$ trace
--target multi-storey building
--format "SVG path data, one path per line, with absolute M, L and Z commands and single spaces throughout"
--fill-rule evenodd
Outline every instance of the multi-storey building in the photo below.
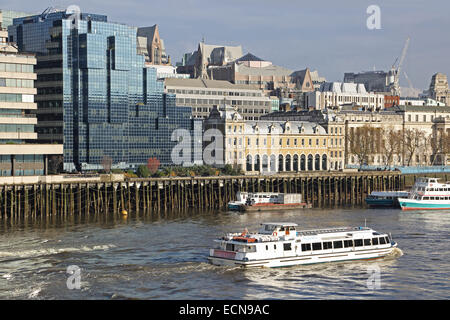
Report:
M 431 98 L 438 101 L 443 103 L 448 106 L 450 106 L 450 92 L 446 75 L 441 73 L 437 73 L 432 76 L 432 77 L 429 89 L 429 93 L 430 97 Z
M 165 92 L 172 94 L 176 94 L 176 106 L 192 106 L 193 118 L 206 118 L 209 114 L 214 106 L 221 104 L 225 101 L 241 114 L 244 120 L 257 120 L 260 116 L 270 112 L 278 106 L 273 102 L 278 100 L 264 96 L 263 92 L 251 86 L 233 84 L 227 81 L 200 79 L 187 79 L 165 78 Z
M 183 56 L 183 62 L 177 69 L 178 73 L 183 73 L 188 74 L 193 78 L 213 79 L 208 76 L 208 69 L 212 66 L 222 66 L 243 56 L 241 46 L 231 46 L 211 45 L 205 44 L 203 40 L 198 46 L 198 49 L 192 53 L 188 53 Z
M 145 62 L 149 64 L 156 65 L 170 65 L 170 56 L 167 55 L 166 52 L 163 39 L 160 38 L 158 25 L 154 25 L 149 27 L 138 28 L 138 35 L 137 39 L 138 45 L 138 52 L 145 55 Z
M 157 157 L 163 165 L 172 164 L 171 151 L 176 142 L 171 140 L 171 135 L 174 130 L 184 128 L 189 131 L 194 127 L 190 107 L 181 108 L 175 106 L 175 95 L 164 93 L 164 83 L 156 80 L 156 70 L 147 66 L 145 62 L 145 55 L 138 53 L 137 38 L 137 28 L 117 23 L 108 22 L 105 15 L 82 13 L 75 19 L 72 14 L 65 11 L 52 11 L 43 16 L 38 15 L 14 19 L 14 25 L 9 27 L 12 37 L 16 39 L 20 50 L 37 53 L 37 97 L 38 137 L 40 141 L 51 142 L 60 142 L 64 144 L 64 170 L 78 170 L 100 169 L 102 161 L 105 157 L 111 157 L 114 167 L 125 168 L 133 167 L 145 163 L 149 157 Z
M 395 106 L 386 110 L 375 112 L 356 110 L 341 110 L 338 114 L 341 118 L 345 120 L 346 144 L 346 157 L 345 161 L 346 165 L 356 166 L 360 164 L 357 155 L 353 154 L 349 146 L 350 142 L 348 137 L 359 128 L 367 126 L 380 130 L 379 143 L 375 145 L 367 156 L 367 165 L 380 166 L 388 166 L 392 165 L 403 166 L 407 165 L 412 166 L 418 166 L 444 164 L 445 156 L 436 157 L 443 152 L 434 147 L 432 142 L 436 137 L 436 130 L 445 130 L 450 129 L 449 123 L 450 119 L 450 107 L 438 106 Z M 395 132 L 397 136 L 397 146 L 394 148 L 391 160 L 387 160 L 388 153 L 389 135 L 389 131 Z
M 329 108 L 339 108 L 345 105 L 355 105 L 366 109 L 375 110 L 384 109 L 384 99 L 385 95 L 381 93 L 367 92 L 363 84 L 332 82 L 321 84 L 319 90 L 305 93 L 305 106 L 308 108 L 321 109 L 321 110 Z
M 9 26 L 13 24 L 13 19 L 16 18 L 23 17 L 31 15 L 30 13 L 21 12 L 17 11 L 8 10 L 0 9 L 0 13 L 2 16 L 2 26 L 4 29 L 8 29 Z
M 33 131 L 37 121 L 35 116 L 28 113 L 38 108 L 34 100 L 37 91 L 34 85 L 36 78 L 34 67 L 37 58 L 32 54 L 18 53 L 17 48 L 7 41 L 8 33 L 2 26 L 2 15 L 0 11 L 0 176 L 40 175 L 48 173 L 48 157 L 62 155 L 62 145 L 54 144 L 36 144 L 37 134 Z
M 297 108 L 292 110 L 275 112 L 263 116 L 260 120 L 295 121 L 304 121 L 317 123 L 325 128 L 329 136 L 328 146 L 330 153 L 330 163 L 337 161 L 342 162 L 342 166 L 357 167 L 362 164 L 376 167 L 397 166 L 417 166 L 445 164 L 450 158 L 442 153 L 447 149 L 440 149 L 436 142 L 438 132 L 448 132 L 450 128 L 450 107 L 440 106 L 400 106 L 396 105 L 388 109 L 377 111 L 362 110 L 362 108 L 345 106 L 338 111 L 330 109 L 305 111 Z M 357 148 L 351 148 L 351 144 L 358 132 L 365 127 L 373 128 L 376 137 L 366 154 L 355 154 Z M 342 158 L 332 157 L 336 153 L 341 154 L 342 150 Z M 332 147 L 339 147 L 333 153 Z M 339 144 L 342 137 L 343 145 Z M 335 138 L 339 138 L 337 144 Z M 358 159 L 364 155 L 364 159 Z M 334 135 L 334 139 L 329 139 Z
M 207 72 L 210 79 L 222 80 L 226 80 L 236 84 L 242 84 L 251 85 L 263 91 L 266 96 L 277 95 L 277 91 L 279 89 L 278 96 L 281 97 L 280 93 L 281 91 L 285 92 L 296 87 L 295 83 L 291 78 L 292 71 L 283 67 L 274 65 L 270 62 L 257 57 L 250 53 L 249 53 L 222 66 L 212 66 L 208 68 Z
M 370 92 L 379 92 L 390 93 L 393 91 L 395 76 L 395 70 L 390 70 L 389 72 L 381 71 L 369 71 L 357 73 L 345 73 L 343 81 L 345 83 L 351 83 L 364 84 L 366 90 Z
M 240 167 L 243 171 L 250 173 L 259 172 L 290 172 L 320 170 L 337 170 L 343 168 L 343 163 L 338 159 L 343 159 L 344 144 L 341 124 L 333 125 L 329 127 L 331 134 L 326 131 L 324 127 L 315 122 L 290 120 L 267 120 L 245 121 L 231 106 L 223 106 L 219 109 L 215 106 L 210 115 L 204 122 L 204 130 L 213 128 L 221 131 L 223 138 L 223 152 L 224 164 L 230 164 L 236 167 Z

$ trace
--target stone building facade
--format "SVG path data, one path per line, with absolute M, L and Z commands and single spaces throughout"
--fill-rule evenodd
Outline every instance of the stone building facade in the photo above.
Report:
M 2 26 L 2 17 L 0 12 L 0 176 L 44 175 L 48 173 L 48 161 L 50 156 L 61 156 L 63 151 L 62 144 L 36 144 L 37 134 L 34 129 L 38 119 L 31 112 L 37 109 L 35 98 L 37 91 L 34 84 L 37 76 L 34 70 L 36 63 L 36 57 L 32 54 L 19 53 L 16 46 L 8 42 L 8 32 Z
M 344 149 L 343 130 L 343 122 L 328 126 L 329 132 L 319 123 L 307 121 L 285 120 L 268 120 L 246 121 L 231 106 L 223 106 L 219 108 L 214 108 L 209 116 L 204 122 L 204 131 L 212 128 L 219 129 L 223 136 L 223 151 L 224 163 L 237 167 L 248 173 L 265 173 L 311 171 L 322 170 L 338 170 L 343 168 Z
M 444 103 L 448 106 L 450 106 L 450 94 L 447 77 L 445 74 L 439 73 L 435 73 L 432 77 L 429 89 L 429 96 L 433 99 Z
M 165 81 L 165 92 L 169 94 L 176 94 L 176 106 L 188 106 L 192 107 L 192 114 L 194 118 L 203 119 L 208 117 L 213 107 L 221 104 L 225 101 L 233 107 L 236 111 L 240 113 L 244 120 L 254 120 L 259 119 L 259 117 L 272 111 L 272 99 L 264 95 L 262 91 L 251 86 L 234 84 L 227 81 L 200 79 L 185 79 L 167 78 Z

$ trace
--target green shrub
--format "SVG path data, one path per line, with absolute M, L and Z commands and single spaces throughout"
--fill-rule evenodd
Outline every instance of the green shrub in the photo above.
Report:
M 138 176 L 142 178 L 146 178 L 150 176 L 150 172 L 149 168 L 145 165 L 141 165 L 138 167 L 137 174 Z

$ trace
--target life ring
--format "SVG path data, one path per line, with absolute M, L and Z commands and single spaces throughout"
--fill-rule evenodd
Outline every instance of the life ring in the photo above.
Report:
M 273 232 L 273 236 L 277 236 L 277 232 L 275 232 L 277 231 Z

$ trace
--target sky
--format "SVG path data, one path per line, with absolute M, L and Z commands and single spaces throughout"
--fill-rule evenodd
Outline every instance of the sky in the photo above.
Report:
M 183 53 L 195 51 L 202 38 L 207 44 L 224 45 L 241 45 L 244 53 L 250 52 L 261 58 L 294 71 L 306 68 L 317 71 L 329 81 L 342 81 L 345 72 L 357 72 L 375 70 L 388 70 L 401 55 L 406 39 L 411 38 L 401 71 L 400 86 L 410 87 L 403 73 L 406 73 L 414 88 L 428 89 L 432 75 L 440 71 L 450 77 L 450 16 L 450 1 L 446 0 L 369 0 L 321 0 L 315 1 L 293 0 L 162 0 L 155 1 L 143 0 L 89 0 L 72 1 L 0 0 L 0 9 L 40 13 L 48 7 L 66 8 L 71 5 L 78 5 L 82 12 L 106 14 L 109 21 L 118 22 L 138 27 L 157 25 L 173 64 L 181 59 Z M 367 20 L 373 21 L 373 11 L 366 12 L 371 4 L 379 7 L 380 29 L 367 28 Z

